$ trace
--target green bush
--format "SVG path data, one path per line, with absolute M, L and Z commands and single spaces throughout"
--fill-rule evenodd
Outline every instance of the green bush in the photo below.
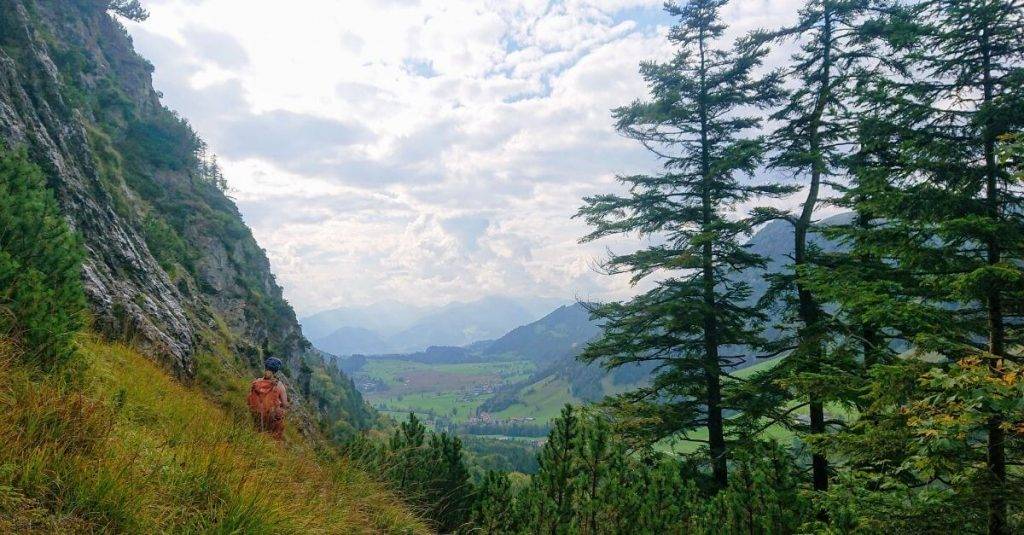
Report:
M 83 255 L 79 241 L 60 214 L 56 200 L 47 188 L 41 170 L 30 162 L 24 151 L 12 152 L 0 150 L 0 337 L 12 339 L 23 348 L 25 357 L 44 368 L 52 368 L 69 360 L 74 355 L 74 336 L 83 327 L 86 307 L 80 268 Z

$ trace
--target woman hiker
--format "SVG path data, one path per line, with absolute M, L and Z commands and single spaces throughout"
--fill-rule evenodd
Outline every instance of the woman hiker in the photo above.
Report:
M 277 440 L 283 440 L 284 420 L 289 403 L 286 389 L 283 383 L 276 378 L 275 374 L 282 369 L 283 364 L 280 359 L 272 357 L 265 360 L 265 370 L 262 377 L 253 381 L 247 401 L 255 424 L 258 431 L 268 433 Z

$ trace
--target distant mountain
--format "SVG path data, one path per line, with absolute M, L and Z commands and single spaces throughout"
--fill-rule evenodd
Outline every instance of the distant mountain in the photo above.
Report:
M 330 336 L 337 331 L 344 328 L 357 328 L 372 331 L 384 338 L 408 328 L 425 315 L 431 312 L 430 309 L 404 304 L 391 299 L 366 306 L 352 307 L 342 307 L 321 312 L 299 319 L 305 335 L 315 343 Z
M 514 328 L 491 341 L 482 341 L 470 345 L 454 343 L 445 345 L 437 344 L 415 352 L 395 352 L 370 358 L 403 360 L 432 364 L 527 360 L 535 363 L 537 371 L 524 381 L 504 387 L 479 407 L 482 411 L 497 413 L 516 405 L 528 405 L 523 400 L 540 395 L 556 405 L 566 402 L 591 401 L 631 388 L 648 380 L 654 365 L 623 366 L 608 373 L 597 364 L 586 365 L 576 359 L 587 343 L 600 335 L 600 327 L 591 319 L 584 305 L 577 303 L 559 307 L 540 319 Z M 749 250 L 767 258 L 766 267 L 733 274 L 733 278 L 748 283 L 753 291 L 749 302 L 759 301 L 769 287 L 763 276 L 769 273 L 782 271 L 792 260 L 793 226 L 786 221 L 775 221 L 763 227 L 748 242 Z M 458 324 L 482 307 L 463 305 L 452 307 L 430 323 L 412 328 L 407 331 L 427 330 L 425 325 L 447 327 Z M 808 239 L 813 246 L 825 251 L 835 251 L 838 247 L 817 234 Z M 344 361 L 345 372 L 355 373 L 368 361 L 364 357 L 355 357 Z M 829 225 L 849 221 L 849 216 L 844 214 L 826 219 L 820 224 Z M 440 339 L 445 328 L 438 328 L 432 338 Z M 502 322 L 494 321 L 489 326 L 496 327 Z M 776 335 L 770 330 L 768 336 Z
M 559 308 L 537 321 L 514 329 L 488 345 L 482 352 L 483 356 L 491 360 L 530 360 L 540 364 L 547 364 L 567 354 L 575 354 L 582 350 L 586 343 L 601 333 L 600 328 L 590 319 L 589 312 L 579 303 Z
M 481 411 L 497 412 L 517 403 L 524 393 L 553 383 L 567 384 L 569 393 L 576 399 L 593 401 L 647 379 L 652 366 L 627 366 L 608 372 L 593 364 L 587 365 L 575 359 L 587 342 L 600 334 L 600 329 L 590 319 L 582 305 L 561 308 L 538 322 L 516 329 L 490 345 L 485 354 L 491 358 L 516 355 L 538 362 L 540 370 L 527 380 L 504 389 L 482 405 Z M 766 274 L 780 271 L 793 260 L 793 226 L 782 220 L 768 223 L 748 241 L 749 249 L 767 259 L 766 268 L 735 273 L 732 278 L 747 282 L 753 291 L 749 302 L 758 301 L 768 289 L 768 283 L 763 279 Z M 837 250 L 837 246 L 820 235 L 813 235 L 808 239 L 812 245 L 826 252 Z M 824 219 L 822 225 L 840 224 L 850 221 L 847 213 Z M 573 333 L 560 339 L 555 333 Z
M 315 342 L 316 347 L 328 353 L 336 355 L 372 354 L 394 351 L 389 342 L 374 331 L 362 327 L 344 326 Z
M 550 307 L 565 302 L 554 298 L 516 299 L 492 296 L 466 303 L 454 303 L 439 307 L 415 307 L 389 301 L 365 307 L 347 307 L 321 312 L 301 320 L 304 331 L 316 347 L 336 355 L 404 353 L 418 352 L 434 346 L 465 346 L 476 342 L 498 338 L 513 328 L 534 321 Z
M 495 340 L 477 342 L 463 346 L 430 346 L 426 350 L 410 353 L 396 353 L 374 356 L 374 358 L 387 358 L 433 364 L 448 364 L 469 362 L 526 360 L 534 362 L 539 368 L 545 368 L 560 359 L 577 354 L 586 344 L 600 333 L 599 327 L 592 321 L 583 305 L 579 303 L 560 307 L 537 321 L 515 328 Z
M 489 297 L 474 302 L 451 304 L 424 316 L 408 329 L 389 337 L 389 341 L 400 351 L 415 350 L 431 346 L 460 346 L 483 340 L 492 339 L 502 335 L 515 326 L 529 322 L 535 319 L 523 305 L 511 299 L 499 297 Z

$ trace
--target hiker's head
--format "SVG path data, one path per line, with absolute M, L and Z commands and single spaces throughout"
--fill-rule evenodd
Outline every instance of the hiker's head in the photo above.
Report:
M 283 362 L 279 359 L 275 357 L 269 357 L 265 362 L 265 366 L 264 377 L 269 379 L 269 378 L 273 377 L 275 373 L 279 372 L 283 366 Z

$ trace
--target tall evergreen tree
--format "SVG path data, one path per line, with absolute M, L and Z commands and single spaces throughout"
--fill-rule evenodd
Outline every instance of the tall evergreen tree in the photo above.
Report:
M 579 417 L 575 409 L 570 405 L 566 405 L 562 410 L 560 417 L 555 420 L 547 441 L 538 456 L 539 464 L 539 471 L 533 478 L 530 496 L 532 500 L 532 515 L 536 520 L 535 532 L 553 535 L 558 535 L 570 532 L 574 512 L 573 501 L 577 482 L 576 477 L 578 472 L 577 447 L 579 436 Z
M 740 244 L 753 228 L 775 215 L 760 209 L 750 217 L 731 217 L 736 206 L 759 196 L 780 196 L 792 190 L 775 184 L 757 184 L 741 179 L 758 169 L 765 150 L 763 138 L 747 137 L 745 133 L 760 126 L 760 118 L 746 114 L 750 108 L 774 104 L 779 96 L 777 75 L 759 78 L 754 74 L 767 51 L 760 47 L 733 50 L 719 46 L 725 29 L 718 15 L 726 0 L 697 0 L 666 4 L 667 11 L 680 19 L 668 36 L 680 48 L 671 62 L 642 64 L 641 72 L 651 91 L 650 101 L 638 101 L 614 111 L 618 131 L 642 144 L 664 162 L 664 173 L 618 177 L 628 193 L 591 196 L 577 214 L 595 228 L 583 241 L 621 234 L 637 234 L 657 243 L 639 251 L 611 256 L 604 267 L 611 274 L 629 273 L 634 283 L 646 278 L 654 279 L 655 288 L 627 302 L 594 307 L 591 312 L 604 326 L 604 336 L 588 346 L 581 358 L 610 368 L 639 363 L 657 364 L 651 385 L 621 397 L 618 407 L 646 416 L 634 421 L 654 439 L 707 427 L 709 458 L 714 480 L 720 488 L 726 485 L 728 460 L 725 411 L 731 408 L 723 398 L 723 377 L 746 356 L 728 348 L 761 346 L 757 324 L 765 320 L 759 311 L 746 303 L 751 291 L 746 284 L 728 280 L 727 273 L 763 265 L 763 260 Z
M 823 186 L 831 182 L 842 172 L 842 163 L 850 144 L 850 82 L 862 60 L 869 54 L 860 28 L 871 0 L 807 0 L 795 24 L 778 30 L 754 32 L 747 42 L 748 46 L 760 47 L 771 41 L 796 42 L 798 49 L 784 70 L 784 77 L 800 82 L 787 96 L 786 102 L 770 118 L 779 125 L 768 141 L 773 150 L 768 167 L 789 175 L 805 189 L 804 203 L 796 214 L 786 214 L 784 219 L 792 224 L 794 231 L 792 264 L 786 272 L 772 274 L 772 290 L 765 297 L 771 300 L 779 299 L 787 306 L 782 327 L 786 335 L 778 346 L 792 349 L 787 365 L 776 369 L 776 373 L 803 373 L 813 377 L 828 374 L 823 364 L 828 333 L 819 297 L 798 276 L 810 264 L 813 251 L 808 241 L 813 228 Z M 813 390 L 801 393 L 809 407 L 809 429 L 812 434 L 825 433 L 824 392 Z M 812 462 L 813 485 L 816 490 L 826 490 L 828 483 L 828 463 L 822 452 L 814 452 Z M 810 380 L 796 383 L 812 385 L 817 382 Z
M 518 519 L 514 509 L 514 502 L 515 494 L 507 474 L 493 471 L 488 471 L 479 485 L 470 516 L 470 526 L 469 532 L 486 534 L 495 533 L 513 533 L 518 532 Z
M 857 184 L 845 194 L 860 214 L 868 215 L 863 225 L 847 230 L 857 247 L 880 258 L 869 281 L 838 299 L 840 306 L 857 307 L 862 315 L 887 319 L 885 330 L 923 352 L 931 351 L 957 361 L 969 355 L 983 358 L 993 379 L 1004 377 L 1012 347 L 1020 341 L 1021 292 L 1024 226 L 1020 185 L 997 158 L 1000 137 L 1024 125 L 1024 43 L 1024 3 L 1019 0 L 939 0 L 912 4 L 886 28 L 893 56 L 881 62 L 861 87 L 860 149 L 856 161 Z M 979 397 L 967 410 L 988 416 L 978 433 L 964 433 L 961 468 L 968 471 L 980 459 L 984 470 L 976 475 L 985 482 L 974 488 L 986 496 L 989 533 L 1007 533 L 1007 423 L 997 395 Z M 946 383 L 951 389 L 959 383 L 951 378 Z M 947 373 L 939 369 L 927 376 Z

